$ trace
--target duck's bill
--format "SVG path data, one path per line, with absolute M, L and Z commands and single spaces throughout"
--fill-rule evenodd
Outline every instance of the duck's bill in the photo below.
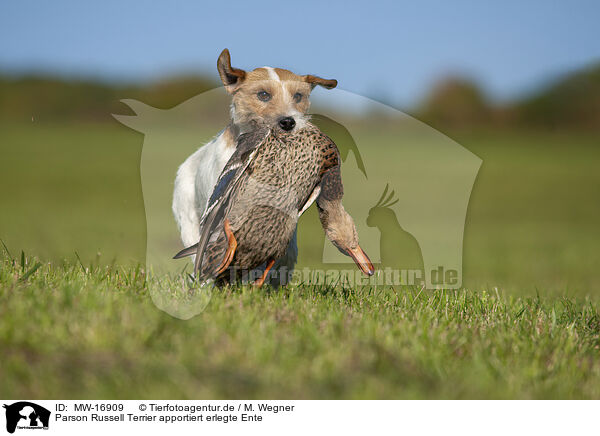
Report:
M 372 263 L 366 253 L 358 246 L 354 249 L 350 249 L 347 251 L 348 255 L 352 258 L 361 271 L 366 275 L 371 276 L 374 274 L 374 268 Z

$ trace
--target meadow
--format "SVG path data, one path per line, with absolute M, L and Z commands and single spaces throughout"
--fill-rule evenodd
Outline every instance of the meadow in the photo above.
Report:
M 413 287 L 380 288 L 301 284 L 276 291 L 238 287 L 215 292 L 205 312 L 185 322 L 159 311 L 149 298 L 145 270 L 146 222 L 139 167 L 143 136 L 116 123 L 62 124 L 36 123 L 2 125 L 0 129 L 0 237 L 3 243 L 0 267 L 0 396 L 7 398 L 585 398 L 600 398 L 600 318 L 598 314 L 600 288 L 595 277 L 600 260 L 599 198 L 600 176 L 595 169 L 600 157 L 597 135 L 583 132 L 486 129 L 455 131 L 449 135 L 483 160 L 469 203 L 463 251 L 464 283 L 463 289 L 431 291 Z M 320 251 L 321 231 L 314 209 L 302 218 L 299 234 L 299 267 L 310 266 Z M 372 133 L 371 152 L 395 158 L 384 128 Z M 356 192 L 346 191 L 346 203 L 365 201 Z

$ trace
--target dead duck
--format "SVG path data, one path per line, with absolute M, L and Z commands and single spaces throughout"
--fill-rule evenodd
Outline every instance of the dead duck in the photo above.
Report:
M 360 248 L 356 228 L 353 220 L 342 205 L 343 188 L 341 180 L 339 152 L 335 144 L 313 124 L 309 123 L 304 127 L 290 132 L 258 126 L 251 131 L 238 137 L 236 150 L 226 165 L 217 182 L 200 223 L 200 239 L 198 243 L 179 252 L 174 259 L 196 254 L 194 270 L 196 279 L 202 282 L 208 279 L 227 282 L 245 272 L 253 270 L 266 263 L 263 275 L 254 284 L 261 286 L 274 262 L 284 254 L 297 226 L 298 218 L 316 200 L 321 223 L 329 240 L 344 254 L 351 256 L 363 273 L 371 276 L 374 272 L 373 265 L 364 251 Z

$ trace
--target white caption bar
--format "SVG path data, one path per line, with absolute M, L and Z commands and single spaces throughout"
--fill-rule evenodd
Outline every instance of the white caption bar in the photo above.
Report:
M 129 432 L 142 432 L 146 435 L 171 433 L 176 434 L 228 434 L 261 435 L 278 434 L 305 435 L 309 432 L 320 434 L 348 432 L 354 434 L 378 432 L 408 434 L 504 435 L 509 434 L 583 434 L 597 428 L 596 414 L 600 404 L 596 401 L 389 401 L 128 401 L 76 401 L 0 400 L 5 407 L 0 419 L 0 434 L 40 435 L 32 430 L 44 430 L 43 435 L 88 435 L 125 434 Z

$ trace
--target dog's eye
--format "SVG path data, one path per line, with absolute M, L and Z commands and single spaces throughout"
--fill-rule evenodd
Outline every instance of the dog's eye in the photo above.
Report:
M 267 92 L 263 90 L 263 91 L 258 92 L 257 95 L 258 99 L 264 102 L 266 102 L 270 100 L 271 99 L 271 95 Z
M 296 103 L 298 103 L 303 100 L 303 95 L 300 93 L 295 93 L 293 97 L 293 98 Z

